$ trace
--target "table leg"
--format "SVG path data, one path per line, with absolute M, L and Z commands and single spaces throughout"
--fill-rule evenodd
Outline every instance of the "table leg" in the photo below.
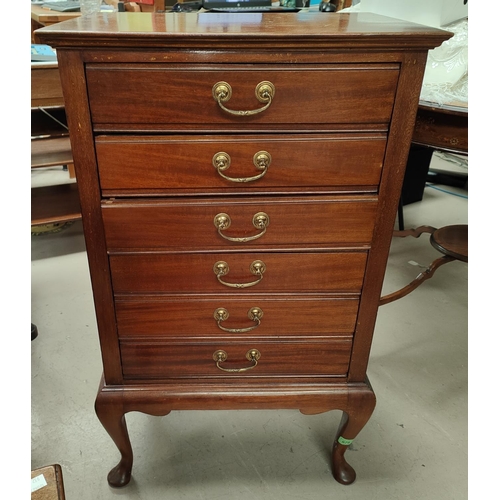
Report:
M 344 410 L 337 434 L 334 441 L 332 453 L 332 470 L 334 478 L 340 483 L 344 485 L 352 484 L 355 481 L 356 475 L 355 471 L 352 467 L 345 459 L 344 455 L 349 446 L 366 424 L 372 415 L 376 402 L 375 393 L 364 391 L 350 395 L 349 400 L 349 407 Z
M 100 389 L 95 402 L 95 410 L 99 420 L 114 442 L 121 454 L 121 459 L 117 465 L 109 472 L 107 479 L 110 486 L 117 487 L 121 487 L 126 485 L 130 482 L 133 459 L 133 454 L 125 418 L 125 414 L 121 400 L 114 395 L 108 395 Z

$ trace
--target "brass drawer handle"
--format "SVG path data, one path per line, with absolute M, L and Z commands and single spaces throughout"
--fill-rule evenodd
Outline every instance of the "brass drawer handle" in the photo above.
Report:
M 258 279 L 252 282 L 246 283 L 229 283 L 222 280 L 222 277 L 229 273 L 229 265 L 224 261 L 219 261 L 215 263 L 213 267 L 213 271 L 216 275 L 219 282 L 224 285 L 229 287 L 241 289 L 250 287 L 255 285 L 261 282 L 263 278 L 263 273 L 265 272 L 266 268 L 265 264 L 260 260 L 256 260 L 251 263 L 250 267 L 250 271 L 253 275 L 258 276 Z
M 228 169 L 231 163 L 231 159 L 228 153 L 224 152 L 218 152 L 213 156 L 212 163 L 221 177 L 229 181 L 237 183 L 243 183 L 255 181 L 261 178 L 266 174 L 271 161 L 271 155 L 266 151 L 258 151 L 253 158 L 253 163 L 257 170 L 262 170 L 262 172 L 254 176 L 249 177 L 235 178 L 227 176 L 222 172 Z
M 222 81 L 215 84 L 212 89 L 213 98 L 224 111 L 232 115 L 241 116 L 248 116 L 257 114 L 263 112 L 271 105 L 275 92 L 275 87 L 271 82 L 263 81 L 258 84 L 255 89 L 255 95 L 259 102 L 266 103 L 264 107 L 253 110 L 232 110 L 225 107 L 223 103 L 229 101 L 232 95 L 232 89 L 229 83 Z
M 269 217 L 265 212 L 259 212 L 254 215 L 252 222 L 254 227 L 261 230 L 260 234 L 248 237 L 231 237 L 223 234 L 222 232 L 231 226 L 231 220 L 229 214 L 221 213 L 217 214 L 214 219 L 214 224 L 217 229 L 220 236 L 229 241 L 242 243 L 257 239 L 264 235 L 270 222 Z
M 247 359 L 252 362 L 251 366 L 240 368 L 224 368 L 219 364 L 226 361 L 228 357 L 227 353 L 223 350 L 218 350 L 213 353 L 213 359 L 216 363 L 217 368 L 223 371 L 228 372 L 243 372 L 255 368 L 262 354 L 256 349 L 250 349 L 246 354 Z
M 245 328 L 227 328 L 222 326 L 222 322 L 229 318 L 229 312 L 224 308 L 219 308 L 214 311 L 214 317 L 217 323 L 217 326 L 222 330 L 229 333 L 245 333 L 253 330 L 259 326 L 264 313 L 259 307 L 252 307 L 248 312 L 248 318 L 254 321 L 255 325 Z

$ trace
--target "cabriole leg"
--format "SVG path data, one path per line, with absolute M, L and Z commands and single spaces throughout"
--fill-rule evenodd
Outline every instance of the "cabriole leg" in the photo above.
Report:
M 115 487 L 121 487 L 126 485 L 130 482 L 133 459 L 133 454 L 127 428 L 122 404 L 118 401 L 116 397 L 108 397 L 100 391 L 95 401 L 95 410 L 99 420 L 116 445 L 121 454 L 121 459 L 117 465 L 109 472 L 107 479 L 110 486 Z
M 375 394 L 372 392 L 364 395 L 356 401 L 351 400 L 349 409 L 344 410 L 337 434 L 333 445 L 332 456 L 332 470 L 334 478 L 340 483 L 346 485 L 352 484 L 356 478 L 356 473 L 350 464 L 345 460 L 344 456 L 345 452 L 349 446 L 368 421 L 375 407 Z

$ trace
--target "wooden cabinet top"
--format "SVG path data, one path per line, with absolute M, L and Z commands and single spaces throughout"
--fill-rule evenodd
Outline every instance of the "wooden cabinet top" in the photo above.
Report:
M 453 35 L 453 33 L 421 25 L 369 13 L 328 13 L 304 11 L 297 13 L 217 13 L 209 12 L 187 13 L 104 13 L 94 16 L 84 16 L 37 30 L 36 34 L 40 42 L 59 48 L 97 47 L 168 48 L 231 49 L 236 45 L 263 50 L 277 49 L 286 50 L 308 49 L 316 51 L 346 49 L 356 49 L 373 51 L 394 50 L 428 50 L 434 48 Z

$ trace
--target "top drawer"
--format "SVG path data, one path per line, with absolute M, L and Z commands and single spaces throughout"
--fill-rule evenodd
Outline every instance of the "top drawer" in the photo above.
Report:
M 178 66 L 159 64 L 88 64 L 86 71 L 90 106 L 94 126 L 100 130 L 117 128 L 126 129 L 185 129 L 208 130 L 239 127 L 248 130 L 257 125 L 277 128 L 281 125 L 287 128 L 302 129 L 309 124 L 329 126 L 347 124 L 387 124 L 390 120 L 399 71 L 398 64 L 374 64 L 366 65 L 352 64 L 316 66 L 259 66 L 255 65 L 235 66 Z M 219 103 L 215 98 L 217 85 L 223 82 L 228 85 L 218 88 L 230 89 L 230 98 Z M 259 94 L 258 87 L 261 82 L 270 82 L 273 88 L 271 101 L 266 97 L 270 93 Z

